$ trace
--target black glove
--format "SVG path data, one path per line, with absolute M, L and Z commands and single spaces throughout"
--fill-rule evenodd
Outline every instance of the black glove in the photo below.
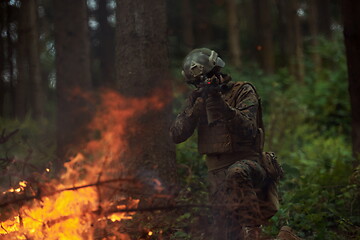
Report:
M 187 100 L 188 103 L 186 109 L 185 107 L 185 112 L 186 116 L 191 117 L 191 116 L 195 117 L 199 117 L 201 112 L 204 108 L 204 100 L 201 96 L 201 92 L 197 89 L 190 94 Z
M 197 98 L 198 98 L 199 96 L 200 98 L 202 93 L 200 89 L 196 89 L 192 91 L 189 95 L 187 99 L 188 103 L 188 106 L 192 106 L 194 105 Z

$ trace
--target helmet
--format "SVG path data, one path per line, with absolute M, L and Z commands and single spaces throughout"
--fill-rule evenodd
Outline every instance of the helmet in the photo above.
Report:
M 201 78 L 205 76 L 214 70 L 219 69 L 225 66 L 225 62 L 220 58 L 216 52 L 207 48 L 199 48 L 191 51 L 185 58 L 183 62 L 183 66 L 182 75 L 184 76 L 187 83 L 194 84 L 197 82 L 202 80 Z

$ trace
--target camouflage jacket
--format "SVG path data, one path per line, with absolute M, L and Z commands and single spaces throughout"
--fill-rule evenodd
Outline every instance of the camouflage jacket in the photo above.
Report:
M 229 82 L 225 91 L 221 95 L 222 99 L 235 111 L 235 115 L 232 119 L 218 123 L 214 126 L 208 126 L 207 117 L 205 107 L 197 117 L 192 111 L 192 107 L 195 101 L 194 93 L 188 97 L 186 109 L 178 115 L 170 130 L 170 134 L 175 143 L 183 142 L 191 136 L 196 128 L 198 129 L 198 148 L 200 153 L 209 155 L 218 154 L 229 154 L 237 152 L 249 152 L 258 153 L 256 141 L 258 133 L 259 123 L 261 117 L 259 105 L 259 98 L 253 85 L 249 83 L 239 82 Z

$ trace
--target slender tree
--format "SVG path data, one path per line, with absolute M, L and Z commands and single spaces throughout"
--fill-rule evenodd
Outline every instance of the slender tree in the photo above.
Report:
M 300 20 L 298 14 L 299 4 L 299 0 L 286 0 L 282 0 L 285 7 L 285 12 L 287 21 L 286 22 L 286 39 L 287 59 L 289 63 L 290 71 L 299 83 L 303 81 L 305 72 L 304 67 L 303 39 L 300 23 Z
M 265 72 L 269 74 L 274 73 L 275 66 L 274 57 L 274 49 L 273 32 L 273 28 L 272 23 L 273 25 L 272 11 L 271 11 L 273 4 L 273 0 L 265 0 L 261 1 L 259 0 L 255 0 L 254 5 L 256 10 L 257 34 L 257 44 L 258 42 L 257 48 L 260 55 L 260 59 L 261 65 Z
M 29 29 L 27 41 L 28 49 L 28 58 L 27 56 L 29 71 L 29 81 L 31 85 L 31 90 L 29 93 L 29 98 L 31 101 L 31 108 L 33 112 L 33 116 L 36 118 L 41 118 L 44 114 L 44 104 L 45 96 L 42 81 L 40 61 L 39 44 L 39 40 L 37 8 L 37 4 L 36 0 L 26 0 L 21 2 L 27 11 L 27 13 L 29 25 Z
M 17 9 L 9 4 L 7 4 L 6 9 L 6 45 L 7 49 L 6 54 L 6 61 L 8 69 L 9 82 L 10 104 L 8 105 L 11 105 L 10 114 L 11 117 L 16 117 L 16 84 L 14 74 L 15 70 L 14 63 L 14 58 L 16 58 L 14 51 L 15 47 L 14 38 L 15 33 L 11 30 L 11 25 L 15 23 L 14 16 Z
M 285 7 L 286 2 L 282 0 L 277 0 L 275 1 L 276 7 L 276 9 L 278 13 L 276 16 L 277 16 L 277 26 L 275 37 L 276 42 L 278 42 L 279 50 L 279 56 L 278 67 L 287 67 L 288 64 L 289 46 L 287 38 L 287 30 L 286 5 Z
M 27 93 L 29 78 L 28 66 L 27 55 L 28 57 L 27 50 L 28 48 L 27 41 L 29 37 L 29 33 L 30 25 L 28 20 L 29 18 L 29 13 L 27 3 L 27 1 L 22 1 L 19 12 L 18 29 L 18 38 L 16 51 L 17 53 L 17 75 L 15 93 L 16 100 L 15 103 L 15 114 L 18 119 L 23 119 L 28 111 L 29 107 Z
M 344 30 L 345 43 L 347 60 L 348 71 L 349 89 L 351 105 L 352 129 L 352 140 L 353 152 L 355 159 L 354 166 L 358 166 L 360 163 L 360 97 L 359 93 L 360 91 L 360 13 L 360 1 L 342 0 L 342 10 Z
M 182 35 L 183 41 L 187 49 L 188 50 L 193 49 L 195 41 L 194 38 L 193 16 L 192 9 L 191 0 L 181 0 L 181 10 L 182 30 Z
M 195 40 L 195 46 L 199 46 L 201 47 L 206 46 L 212 42 L 213 37 L 212 24 L 212 19 L 208 16 L 212 16 L 211 10 L 210 6 L 211 7 L 213 3 L 207 0 L 196 0 L 198 1 L 193 1 L 195 10 L 196 13 L 194 18 Z
M 331 21 L 330 4 L 331 0 L 316 0 L 317 2 L 317 6 L 318 26 L 320 34 L 321 34 L 326 37 L 330 37 L 331 35 Z
M 1 34 L 0 37 L 0 117 L 4 117 L 4 111 L 5 91 L 6 93 L 5 86 L 5 81 L 4 77 L 5 67 L 6 58 L 5 51 L 6 53 L 5 39 Z M 6 32 L 6 3 L 4 2 L 0 2 L 0 32 Z
M 310 0 L 308 4 L 309 12 L 308 23 L 310 36 L 311 38 L 311 44 L 310 42 L 311 48 L 311 52 L 312 60 L 315 72 L 317 73 L 321 70 L 322 60 L 317 48 L 318 48 L 319 44 L 318 38 L 319 38 L 318 9 L 317 1 L 315 0 Z
M 31 111 L 34 118 L 39 118 L 43 116 L 44 108 L 44 93 L 42 87 L 40 60 L 39 51 L 39 40 L 37 16 L 37 4 L 35 0 L 23 0 L 20 5 L 18 25 L 17 59 L 17 65 L 18 75 L 16 86 L 16 115 L 19 119 L 23 119 L 28 112 Z
M 240 68 L 241 66 L 241 57 L 240 38 L 239 21 L 238 10 L 238 6 L 235 0 L 227 0 L 228 32 L 228 40 L 229 48 L 231 59 L 232 62 L 235 67 Z
M 127 138 L 130 147 L 127 151 L 125 159 L 129 167 L 137 172 L 151 172 L 158 173 L 162 182 L 168 186 L 175 182 L 175 152 L 174 145 L 169 137 L 168 130 L 170 125 L 172 88 L 171 90 L 171 78 L 169 78 L 167 44 L 165 2 L 164 0 L 145 1 L 139 0 L 117 0 L 116 55 L 116 76 L 119 92 L 124 95 L 131 98 L 146 98 L 151 97 L 155 90 L 162 91 L 155 96 L 161 97 L 165 104 L 164 108 L 157 110 L 153 110 L 144 112 L 139 116 L 133 118 L 131 122 L 131 127 L 136 129 L 136 132 L 130 133 Z
M 86 0 L 54 0 L 55 17 L 54 21 L 55 29 L 56 69 L 57 108 L 57 140 L 58 148 L 57 150 L 59 159 L 56 163 L 57 167 L 60 167 L 67 156 L 77 150 L 72 148 L 82 140 L 86 140 L 87 134 L 85 127 L 87 122 L 90 118 L 90 112 L 87 108 L 87 102 L 81 97 L 81 90 L 87 90 L 91 89 L 90 59 L 90 47 L 88 32 L 88 24 Z
M 110 15 L 110 12 L 107 6 L 109 2 L 106 0 L 100 0 L 96 2 L 98 3 L 98 7 L 96 11 L 96 17 L 98 22 L 97 35 L 98 42 L 99 44 L 97 48 L 97 54 L 99 58 L 100 66 L 100 85 L 110 87 L 115 87 L 115 64 L 114 60 L 115 56 L 115 41 L 114 37 L 115 33 L 115 29 L 111 26 L 108 19 Z

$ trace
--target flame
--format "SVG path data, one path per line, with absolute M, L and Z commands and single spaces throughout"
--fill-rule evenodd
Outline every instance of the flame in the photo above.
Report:
M 127 119 L 146 110 L 158 110 L 164 107 L 164 102 L 159 98 L 159 93 L 152 97 L 139 99 L 128 99 L 121 96 L 114 91 L 104 90 L 100 97 L 101 103 L 89 127 L 101 133 L 99 138 L 90 141 L 85 145 L 83 150 L 63 165 L 67 169 L 58 179 L 54 179 L 46 183 L 41 187 L 42 193 L 31 202 L 27 202 L 21 208 L 14 212 L 13 216 L 2 222 L 0 228 L 0 239 L 31 239 L 36 240 L 40 239 L 55 240 L 72 239 L 70 240 L 94 239 L 94 232 L 98 222 L 130 220 L 134 212 L 120 211 L 137 207 L 139 200 L 127 198 L 123 196 L 117 196 L 117 199 L 106 199 L 106 192 L 100 189 L 99 182 L 110 180 L 120 172 L 119 163 L 123 150 L 127 148 L 127 144 L 123 137 L 126 133 Z M 24 192 L 28 185 L 27 181 L 20 181 L 17 187 L 11 188 L 2 194 Z M 116 237 L 112 236 L 103 239 L 119 239 L 126 240 L 131 238 L 125 233 L 116 233 Z M 116 201 L 123 201 L 127 203 L 117 205 L 115 211 L 111 212 L 110 210 Z M 161 188 L 160 183 L 154 179 L 156 187 Z M 50 172 L 50 168 L 46 168 L 45 172 Z M 149 232 L 150 237 L 153 232 Z
M 24 191 L 25 187 L 27 186 L 27 182 L 25 181 L 21 181 L 17 184 L 20 185 L 16 188 L 11 188 L 6 191 L 3 192 L 3 194 L 10 193 L 19 193 L 23 191 Z

